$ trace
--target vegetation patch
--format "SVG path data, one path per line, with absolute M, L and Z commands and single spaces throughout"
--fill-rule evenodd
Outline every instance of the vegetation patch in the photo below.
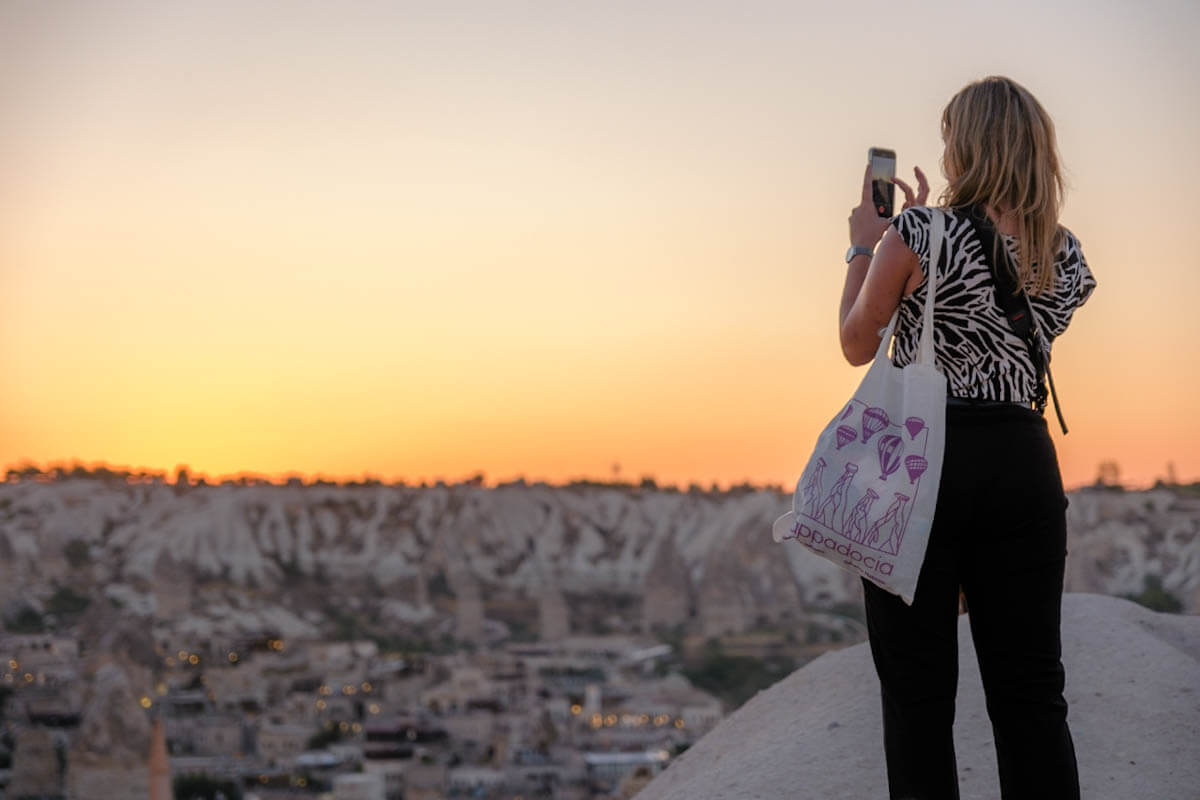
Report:
M 709 642 L 702 658 L 696 663 L 684 667 L 683 673 L 693 685 L 720 698 L 730 712 L 737 708 L 759 691 L 771 686 L 792 672 L 797 666 L 794 659 L 784 655 L 762 659 L 745 656 L 736 656 L 725 653 L 719 641 L 714 639 Z
M 1142 592 L 1136 595 L 1130 594 L 1123 595 L 1124 599 L 1130 600 L 1156 612 L 1171 613 L 1182 613 L 1184 604 L 1174 595 L 1163 588 L 1161 577 L 1156 575 L 1147 575 L 1144 580 L 1144 587 Z

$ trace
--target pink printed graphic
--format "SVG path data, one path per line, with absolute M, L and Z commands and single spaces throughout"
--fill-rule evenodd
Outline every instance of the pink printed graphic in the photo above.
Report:
M 915 484 L 917 480 L 926 470 L 928 466 L 928 462 L 924 457 L 917 455 L 910 455 L 905 458 L 905 463 L 906 469 L 910 478 L 910 482 Z
M 856 543 L 862 543 L 865 537 L 867 521 L 871 506 L 880 496 L 872 489 L 868 489 L 852 510 L 850 518 L 845 530 L 845 535 Z
M 843 473 L 834 486 L 822 504 L 814 518 L 818 521 L 830 526 L 836 530 L 840 530 L 840 518 L 837 513 L 843 506 L 845 496 L 852 481 L 858 470 L 858 466 L 852 462 L 845 466 Z
M 857 437 L 857 432 L 852 426 L 842 425 L 836 429 L 837 449 L 839 450 Z
M 862 442 L 865 443 L 876 433 L 886 428 L 889 424 L 889 419 L 885 410 L 881 408 L 868 408 L 863 412 L 862 419 L 863 432 L 862 433 Z
M 833 445 L 811 462 L 796 493 L 797 531 L 787 538 L 801 539 L 807 544 L 838 541 L 874 551 L 879 555 L 899 555 L 910 515 L 921 490 L 921 479 L 929 467 L 925 452 L 931 432 L 925 420 L 917 416 L 909 416 L 902 422 L 893 422 L 884 408 L 869 406 L 857 400 L 852 400 L 830 423 Z M 888 486 L 903 465 L 909 483 L 901 493 Z M 838 477 L 831 487 L 825 479 L 827 470 L 834 470 Z M 884 510 L 877 501 L 888 496 L 893 497 Z
M 904 504 L 911 498 L 900 493 L 894 493 L 895 499 L 881 518 L 876 521 L 869 529 L 864 544 L 873 547 L 878 540 L 883 529 L 887 528 L 887 539 L 875 549 L 897 555 L 902 538 L 905 521 L 903 515 Z
M 887 480 L 890 475 L 897 470 L 901 462 L 901 455 L 903 451 L 903 444 L 900 436 L 893 434 L 889 434 L 880 438 L 877 447 L 881 472 L 880 480 Z
M 822 489 L 822 476 L 826 463 L 824 458 L 818 457 L 815 470 L 803 488 L 805 514 L 815 518 L 818 508 L 817 504 L 820 500 Z

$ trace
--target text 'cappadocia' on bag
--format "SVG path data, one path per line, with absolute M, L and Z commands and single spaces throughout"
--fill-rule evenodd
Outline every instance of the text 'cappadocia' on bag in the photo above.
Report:
M 796 486 L 792 509 L 773 524 L 775 542 L 795 542 L 912 603 L 933 520 L 942 466 L 945 434 L 946 380 L 934 362 L 933 321 L 938 261 L 943 241 L 944 217 L 931 208 L 930 255 L 918 358 L 905 367 L 893 367 L 888 352 L 899 314 L 898 308 L 883 334 L 875 358 L 853 397 L 824 428 Z

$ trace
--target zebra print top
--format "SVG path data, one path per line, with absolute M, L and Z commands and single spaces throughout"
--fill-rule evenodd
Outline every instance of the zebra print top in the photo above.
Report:
M 947 393 L 953 396 L 1027 403 L 1035 396 L 1035 372 L 1026 343 L 1014 333 L 995 300 L 996 287 L 982 252 L 982 247 L 965 213 L 945 208 L 945 233 L 940 259 L 934 311 L 934 343 L 936 364 L 947 377 Z M 1041 296 L 1030 295 L 1034 315 L 1044 334 L 1052 341 L 1066 330 L 1075 309 L 1086 301 L 1096 285 L 1076 237 L 1064 228 L 1063 241 L 1055 260 L 1056 278 L 1053 290 Z M 909 365 L 917 354 L 927 281 L 923 279 L 912 294 L 901 300 L 893 348 L 893 363 L 897 366 Z M 913 206 L 896 217 L 891 224 L 918 257 L 923 273 L 928 271 L 930 208 Z M 1000 235 L 1011 256 L 1015 253 L 1015 237 Z

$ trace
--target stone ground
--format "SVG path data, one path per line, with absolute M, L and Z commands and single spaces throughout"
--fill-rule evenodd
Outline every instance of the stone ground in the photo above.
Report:
M 1087 800 L 1196 800 L 1200 797 L 1200 616 L 1157 614 L 1127 601 L 1101 595 L 1067 594 L 1063 602 L 1063 640 L 1070 722 L 1079 763 L 1082 795 Z M 638 800 L 801 800 L 808 798 L 887 798 L 878 685 L 866 643 L 820 657 L 750 700 L 691 748 L 636 796 Z M 959 618 L 960 674 L 955 736 L 962 800 L 993 800 L 1000 797 L 993 741 L 966 617 Z

